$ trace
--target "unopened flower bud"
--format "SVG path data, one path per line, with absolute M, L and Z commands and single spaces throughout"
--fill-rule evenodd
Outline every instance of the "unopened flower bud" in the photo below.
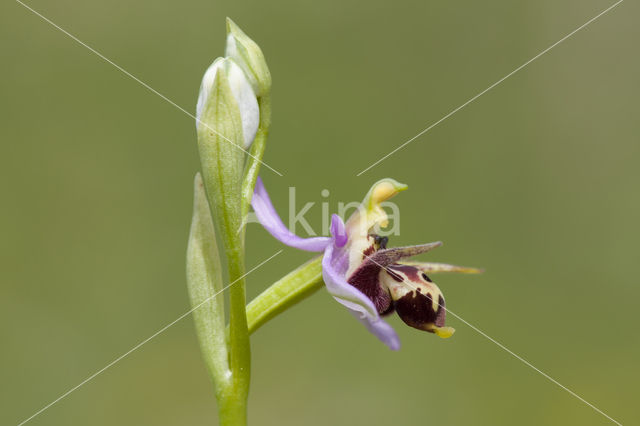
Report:
M 260 115 L 257 99 L 254 91 L 245 72 L 232 59 L 226 58 L 217 58 L 207 70 L 204 75 L 201 86 L 197 104 L 196 115 L 196 127 L 198 128 L 203 124 L 211 127 L 214 123 L 208 123 L 206 117 L 202 116 L 204 110 L 214 84 L 218 70 L 223 69 L 226 75 L 231 92 L 237 104 L 239 110 L 242 123 L 243 139 L 243 146 L 246 150 L 254 140 L 259 125 Z M 213 128 L 214 131 L 220 131 L 217 129 Z
M 245 72 L 255 92 L 258 97 L 267 95 L 271 87 L 271 76 L 262 51 L 259 46 L 240 29 L 231 19 L 227 18 L 227 30 L 226 57 L 233 59 Z

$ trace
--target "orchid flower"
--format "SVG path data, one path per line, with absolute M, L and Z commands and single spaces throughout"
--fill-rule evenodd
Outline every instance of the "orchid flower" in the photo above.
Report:
M 400 348 L 399 338 L 393 328 L 381 318 L 395 310 L 403 321 L 411 327 L 430 332 L 444 338 L 451 336 L 454 332 L 453 328 L 445 326 L 446 311 L 444 297 L 437 285 L 431 281 L 426 272 L 452 272 L 475 273 L 480 271 L 476 269 L 436 263 L 404 262 L 404 259 L 426 252 L 441 245 L 440 242 L 387 249 L 388 238 L 371 233 L 387 225 L 388 217 L 380 204 L 408 187 L 392 179 L 384 179 L 374 184 L 358 209 L 345 223 L 337 214 L 332 216 L 330 237 L 301 238 L 292 233 L 283 223 L 276 211 L 260 178 L 258 178 L 251 204 L 259 221 L 270 234 L 286 245 L 306 251 L 323 252 L 322 267 L 322 276 L 327 289 L 334 299 L 344 306 L 372 333 L 394 351 Z
M 246 426 L 251 367 L 250 335 L 269 320 L 323 287 L 372 333 L 394 351 L 400 348 L 398 334 L 381 318 L 396 311 L 404 322 L 415 328 L 448 337 L 455 331 L 445 325 L 446 310 L 442 293 L 426 274 L 433 272 L 479 272 L 475 269 L 435 263 L 410 262 L 405 259 L 439 247 L 440 242 L 387 249 L 388 238 L 380 235 L 379 229 L 387 226 L 388 218 L 381 204 L 407 187 L 391 179 L 384 179 L 374 184 L 355 213 L 345 223 L 339 215 L 332 215 L 329 237 L 302 238 L 290 232 L 280 219 L 258 175 L 271 123 L 271 76 L 261 48 L 228 18 L 225 56 L 214 61 L 204 73 L 196 107 L 196 130 L 201 169 L 194 182 L 194 211 L 187 250 L 187 283 L 200 347 L 215 388 L 220 424 L 224 426 Z M 278 255 L 280 251 L 245 273 L 245 233 L 250 204 L 265 229 L 283 243 L 302 250 L 322 253 L 279 279 L 247 304 L 245 276 Z M 219 248 L 224 250 L 226 263 L 220 257 Z M 228 288 L 229 299 L 219 296 Z M 224 286 L 223 275 L 230 283 Z

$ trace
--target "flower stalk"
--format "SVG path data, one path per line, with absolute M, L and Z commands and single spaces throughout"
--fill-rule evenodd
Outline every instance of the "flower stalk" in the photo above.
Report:
M 248 328 L 250 335 L 271 319 L 312 295 L 324 286 L 324 282 L 322 278 L 322 257 L 315 257 L 288 274 L 273 284 L 249 303 L 247 307 L 247 316 Z

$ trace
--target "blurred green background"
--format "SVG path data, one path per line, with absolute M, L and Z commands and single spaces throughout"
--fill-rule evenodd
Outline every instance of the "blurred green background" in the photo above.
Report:
M 273 76 L 273 127 L 265 161 L 285 174 L 283 178 L 264 170 L 262 174 L 282 215 L 286 212 L 288 187 L 296 186 L 298 204 L 323 200 L 321 190 L 330 189 L 329 204 L 360 199 L 373 181 L 388 176 L 409 184 L 411 189 L 395 199 L 401 208 L 401 234 L 392 245 L 444 240 L 446 246 L 428 255 L 429 259 L 485 267 L 484 276 L 436 276 L 450 309 L 622 423 L 637 424 L 640 345 L 637 326 L 640 155 L 638 109 L 640 62 L 637 54 L 639 5 L 628 0 L 362 176 L 355 174 L 614 3 L 600 0 L 486 1 L 188 1 L 184 2 L 31 0 L 29 5 L 186 109 L 193 112 L 202 72 L 224 49 L 224 18 L 229 15 L 263 47 Z M 0 424 L 17 424 L 189 309 L 184 276 L 184 256 L 192 203 L 192 178 L 198 167 L 193 120 L 15 2 L 1 5 L 1 171 Z M 404 345 L 398 354 L 385 349 L 323 291 L 273 321 L 254 335 L 250 418 L 252 425 L 607 425 L 608 420 L 452 316 L 447 320 L 458 332 L 448 341 L 404 326 L 397 317 L 390 318 Z M 32 425 L 216 425 L 214 399 L 189 316 L 33 420 Z M 310 256 L 287 248 L 284 254 L 248 277 L 251 297 Z M 249 268 L 271 255 L 282 246 L 254 224 L 248 231 Z M 318 204 L 306 217 L 316 227 L 322 215 Z

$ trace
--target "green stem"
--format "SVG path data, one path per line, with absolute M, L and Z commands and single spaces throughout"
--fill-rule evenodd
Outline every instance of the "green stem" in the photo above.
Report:
M 321 255 L 305 263 L 276 282 L 249 303 L 246 307 L 246 319 L 245 323 L 248 334 L 251 334 L 274 317 L 310 296 L 323 287 Z M 246 425 L 246 393 L 248 389 L 248 373 L 245 389 L 242 383 L 237 383 L 236 373 L 233 373 L 232 383 L 221 392 L 218 397 L 219 405 L 219 417 L 221 425 L 230 426 L 239 426 Z M 231 343 L 231 363 L 233 372 L 234 358 L 234 353 L 239 354 L 234 348 L 234 343 Z M 230 321 L 230 326 L 228 330 L 230 342 L 234 342 L 232 331 L 234 323 Z M 232 309 L 233 313 L 233 302 L 231 302 Z M 242 295 L 244 298 L 244 288 Z
M 228 238 L 225 245 L 226 250 L 230 283 L 229 296 L 229 366 L 231 373 L 231 380 L 229 385 L 218 399 L 220 424 L 226 426 L 242 426 L 247 424 L 247 401 L 250 383 L 251 365 L 251 353 L 246 308 L 245 259 L 244 243 L 245 239 L 245 226 L 246 218 L 265 147 L 270 123 L 270 106 L 269 97 L 259 99 L 261 119 L 257 134 L 254 140 L 245 168 L 244 176 L 242 180 L 240 213 L 241 221 L 240 228 L 226 233 Z
M 321 264 L 322 255 L 307 262 L 285 276 L 272 285 L 249 303 L 246 310 L 248 327 L 249 333 L 253 333 L 259 328 L 271 319 L 303 300 L 310 296 L 323 287 L 322 270 Z
M 219 424 L 222 426 L 245 426 L 247 423 L 247 402 L 246 398 L 239 394 L 232 384 L 222 392 L 216 395 L 218 402 L 218 412 Z
M 245 306 L 246 302 L 245 288 L 244 247 L 243 241 L 238 239 L 228 249 L 227 257 L 228 261 L 230 283 L 229 294 L 229 300 L 230 304 L 229 315 L 230 332 L 229 337 L 230 367 L 232 374 L 232 384 L 236 398 L 247 399 L 250 377 L 250 345 Z

